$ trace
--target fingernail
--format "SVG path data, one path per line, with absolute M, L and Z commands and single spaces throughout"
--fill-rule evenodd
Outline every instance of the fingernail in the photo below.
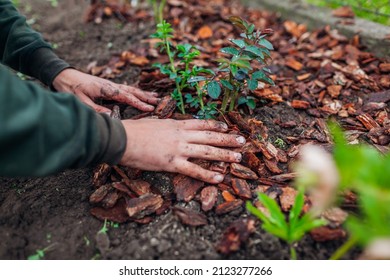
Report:
M 246 141 L 244 137 L 240 136 L 236 137 L 237 142 L 240 144 L 244 144 Z
M 222 182 L 224 178 L 224 176 L 220 174 L 219 174 L 215 176 L 214 175 L 214 180 L 218 182 Z
M 241 162 L 242 158 L 242 155 L 239 153 L 237 153 L 236 156 L 237 161 Z
M 222 122 L 220 122 L 220 124 L 221 128 L 226 129 L 228 129 L 228 127 L 226 123 Z

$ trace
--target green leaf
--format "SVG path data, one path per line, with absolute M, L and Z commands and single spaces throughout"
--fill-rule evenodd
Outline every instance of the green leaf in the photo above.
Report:
M 250 98 L 249 100 L 248 98 L 247 105 L 248 107 L 253 110 L 256 108 L 256 103 L 254 98 Z
M 207 78 L 203 76 L 195 76 L 190 78 L 186 81 L 189 83 L 191 83 L 203 81 L 207 80 Z
M 258 197 L 261 203 L 269 210 L 271 217 L 269 218 L 271 222 L 278 226 L 279 227 L 285 229 L 287 232 L 288 227 L 287 223 L 285 219 L 284 215 L 274 199 L 270 198 L 265 194 L 259 192 Z
M 221 88 L 218 82 L 217 81 L 213 81 L 207 84 L 207 90 L 208 94 L 212 99 L 216 99 L 220 96 L 221 90 Z
M 230 16 L 229 19 L 230 22 L 234 25 L 243 30 L 245 30 L 246 29 L 244 24 L 244 20 L 237 16 Z
M 256 46 L 247 46 L 246 48 L 245 46 L 245 51 L 247 51 L 261 58 L 262 59 L 264 59 L 264 55 L 262 49 Z
M 259 80 L 271 85 L 275 85 L 272 79 L 267 76 L 263 71 L 260 70 L 255 72 L 252 75 L 252 79 L 254 79 Z
M 248 69 L 252 69 L 251 66 L 250 61 L 249 61 L 246 59 L 238 59 L 234 61 L 234 65 L 235 65 L 241 68 Z
M 274 49 L 272 44 L 267 40 L 263 38 L 261 39 L 260 39 L 258 43 L 260 44 L 258 45 L 261 45 L 265 47 L 269 50 L 273 50 Z
M 252 91 L 256 90 L 258 86 L 258 82 L 257 80 L 252 78 L 253 79 L 250 79 L 246 82 L 248 82 L 248 88 Z
M 236 45 L 240 48 L 244 48 L 246 45 L 245 41 L 241 39 L 231 39 L 230 41 L 234 44 Z
M 219 50 L 221 51 L 221 52 L 233 55 L 239 55 L 240 51 L 233 47 L 225 47 Z
M 224 87 L 230 90 L 234 90 L 233 85 L 227 80 L 221 79 L 220 81 L 223 87 Z
M 255 29 L 255 25 L 253 24 L 251 24 L 247 30 L 248 35 L 249 34 L 253 33 L 254 29 Z
M 238 67 L 236 65 L 232 64 L 230 64 L 230 70 L 233 76 L 235 77 L 236 76 L 238 71 Z

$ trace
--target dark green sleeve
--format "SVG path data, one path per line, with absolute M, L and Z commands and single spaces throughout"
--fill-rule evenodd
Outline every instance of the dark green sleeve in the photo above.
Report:
M 126 135 L 122 123 L 104 114 L 99 114 L 80 102 L 77 98 L 70 94 L 60 93 L 52 93 L 31 82 L 22 81 L 0 64 L 0 176 L 41 176 L 51 174 L 69 168 L 83 167 L 103 162 L 114 164 L 118 163 L 124 152 L 126 143 Z
M 41 35 L 33 30 L 27 25 L 25 17 L 19 14 L 13 5 L 10 0 L 0 0 L 0 62 L 7 65 L 17 71 L 38 79 L 46 85 L 51 86 L 54 79 L 63 69 L 70 67 L 67 63 L 57 57 L 53 52 L 50 45 L 42 39 Z

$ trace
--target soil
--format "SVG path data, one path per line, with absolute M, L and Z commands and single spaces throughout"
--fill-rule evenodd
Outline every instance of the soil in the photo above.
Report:
M 45 254 L 45 259 L 230 259 L 289 259 L 289 250 L 285 243 L 261 230 L 257 222 L 255 232 L 238 252 L 227 255 L 219 254 L 215 248 L 223 233 L 230 223 L 239 218 L 247 217 L 248 213 L 243 208 L 225 215 L 217 216 L 213 213 L 207 214 L 209 225 L 194 228 L 183 225 L 171 211 L 159 216 L 152 222 L 146 225 L 131 223 L 122 224 L 117 227 L 109 227 L 108 234 L 109 243 L 108 250 L 96 237 L 103 224 L 90 214 L 89 196 L 95 188 L 92 184 L 93 168 L 65 171 L 57 175 L 41 178 L 0 178 L 0 259 L 26 259 L 37 250 L 54 244 Z M 31 0 L 22 2 L 21 10 L 36 21 L 33 27 L 43 33 L 44 38 L 58 46 L 56 53 L 77 68 L 84 70 L 90 62 L 97 61 L 99 65 L 106 63 L 114 54 L 133 47 L 143 39 L 148 38 L 153 27 L 147 23 L 121 25 L 117 19 L 104 20 L 101 24 L 84 23 L 84 14 L 88 6 L 88 1 L 79 1 L 73 0 L 59 1 L 59 7 L 52 7 L 48 1 Z M 274 117 L 284 115 L 286 119 L 307 118 L 305 111 L 297 111 L 281 103 L 272 107 L 263 107 L 255 111 L 262 121 L 272 128 L 269 132 L 272 139 L 300 133 L 300 131 L 285 131 L 274 124 Z M 308 235 L 299 244 L 297 251 L 299 259 L 327 259 L 342 244 L 343 240 L 318 243 Z M 144 172 L 142 178 L 157 188 L 172 188 L 172 174 Z M 117 78 L 117 82 L 135 83 L 141 70 L 133 67 Z M 200 204 L 195 201 L 179 204 L 194 209 L 200 209 Z M 359 252 L 355 250 L 345 256 L 348 260 L 356 258 Z

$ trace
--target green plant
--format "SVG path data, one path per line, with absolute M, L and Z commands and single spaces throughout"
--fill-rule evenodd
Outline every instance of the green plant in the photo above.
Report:
M 230 59 L 224 58 L 216 59 L 220 63 L 219 72 L 226 73 L 220 80 L 220 84 L 224 90 L 224 95 L 221 108 L 221 112 L 225 112 L 229 103 L 229 111 L 234 110 L 237 99 L 239 104 L 246 104 L 254 110 L 255 104 L 254 98 L 243 93 L 246 86 L 249 91 L 257 89 L 259 81 L 272 85 L 274 85 L 273 80 L 266 74 L 271 72 L 268 68 L 264 66 L 271 57 L 270 50 L 274 50 L 272 44 L 264 38 L 272 31 L 268 30 L 263 31 L 255 30 L 255 25 L 247 22 L 239 17 L 233 16 L 228 19 L 242 32 L 240 35 L 243 39 L 231 39 L 232 46 L 223 48 L 220 51 L 231 56 Z M 263 68 L 258 70 L 252 68 L 252 61 L 258 61 Z
M 44 258 L 45 257 L 45 253 L 50 250 L 56 245 L 54 244 L 52 244 L 42 249 L 40 249 L 36 250 L 36 253 L 27 257 L 28 260 L 40 260 Z
M 165 52 L 169 59 L 169 64 L 156 63 L 153 66 L 159 69 L 161 73 L 168 75 L 170 79 L 174 80 L 176 86 L 172 94 L 172 98 L 177 102 L 177 106 L 184 115 L 185 111 L 184 103 L 186 102 L 191 107 L 196 108 L 200 108 L 198 115 L 201 117 L 209 118 L 216 113 L 216 105 L 212 103 L 204 104 L 203 99 L 207 92 L 213 98 L 218 98 L 219 94 L 213 91 L 212 85 L 213 85 L 215 74 L 212 70 L 196 66 L 191 66 L 191 64 L 195 58 L 199 56 L 200 51 L 190 44 L 178 44 L 175 48 L 170 40 L 173 36 L 173 30 L 170 24 L 165 21 L 161 23 L 157 24 L 157 32 L 151 35 L 152 38 L 157 38 L 162 41 L 155 46 L 159 48 L 160 52 Z M 184 90 L 196 92 L 195 97 L 190 93 L 185 94 L 186 101 L 183 100 Z M 205 75 L 213 76 L 208 79 Z
M 263 212 L 254 206 L 248 201 L 246 204 L 247 210 L 263 222 L 262 227 L 265 230 L 283 240 L 289 245 L 291 259 L 297 259 L 296 251 L 294 247 L 297 242 L 305 235 L 305 233 L 315 228 L 327 224 L 324 220 L 316 218 L 312 213 L 308 212 L 300 216 L 304 205 L 304 193 L 301 189 L 296 197 L 296 198 L 288 217 L 286 218 L 276 201 L 265 194 L 261 193 L 258 194 L 258 198 L 269 213 Z
M 102 227 L 98 232 L 97 234 L 107 234 L 108 230 L 107 223 L 107 218 L 106 220 L 105 218 L 104 223 Z
M 279 138 L 277 138 L 274 142 L 275 145 L 282 149 L 285 149 L 286 148 L 286 144 L 283 139 Z
M 342 190 L 349 189 L 357 193 L 359 210 L 358 213 L 350 214 L 346 222 L 346 227 L 349 233 L 349 239 L 332 257 L 332 259 L 337 259 L 341 257 L 351 248 L 356 245 L 366 247 L 372 242 L 377 239 L 390 239 L 390 154 L 384 155 L 380 154 L 375 148 L 365 145 L 348 145 L 340 128 L 332 122 L 329 126 L 335 141 L 334 157 L 340 178 L 340 187 Z

